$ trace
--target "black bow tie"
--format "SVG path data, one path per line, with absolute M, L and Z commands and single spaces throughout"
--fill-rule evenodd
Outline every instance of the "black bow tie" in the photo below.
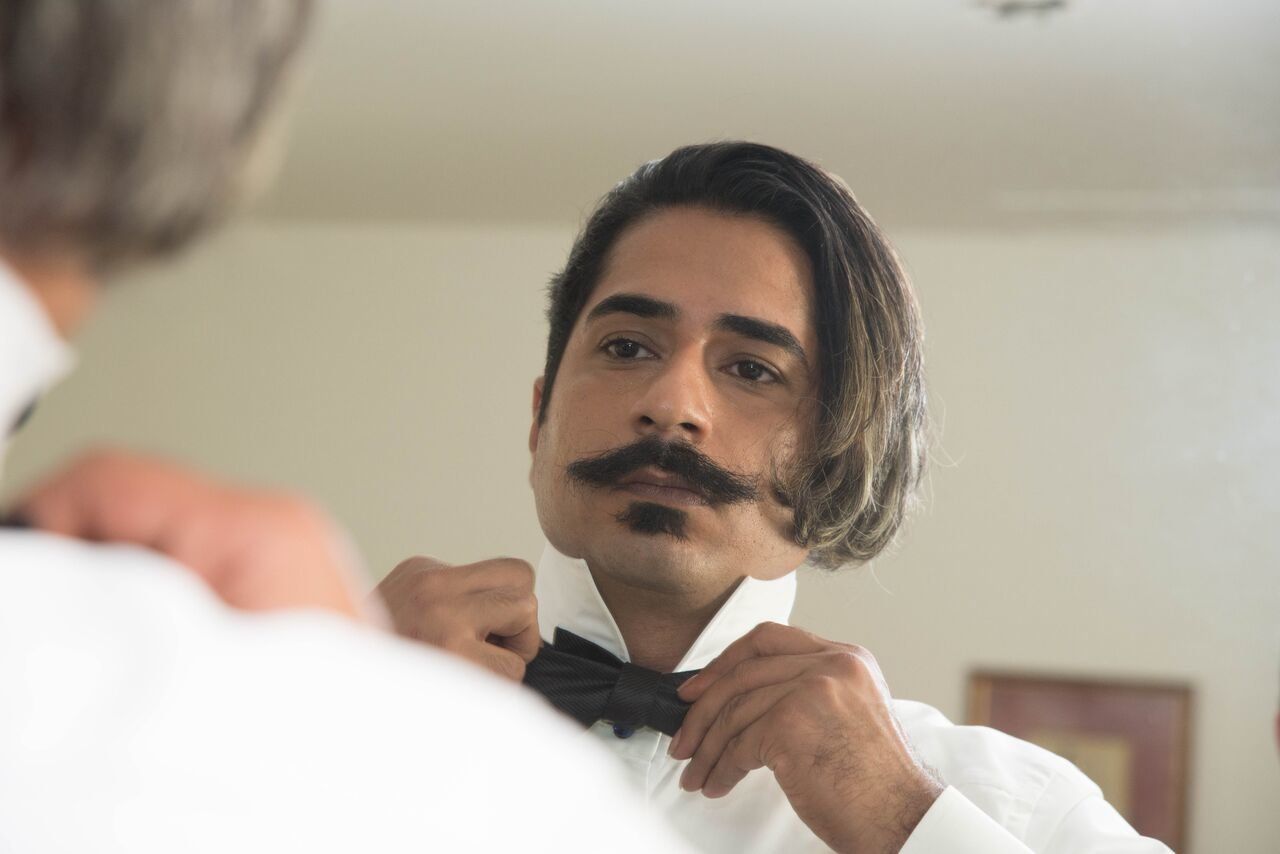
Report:
M 611 722 L 618 728 L 627 730 L 647 726 L 671 736 L 678 730 L 690 705 L 677 696 L 678 687 L 698 671 L 665 674 L 624 662 L 603 648 L 562 628 L 556 628 L 552 645 L 545 645 L 527 668 L 523 682 L 546 697 L 554 706 L 588 727 L 600 720 Z

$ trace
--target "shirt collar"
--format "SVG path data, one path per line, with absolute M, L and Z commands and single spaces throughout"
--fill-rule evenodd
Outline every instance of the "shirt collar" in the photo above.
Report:
M 72 349 L 62 340 L 45 311 L 29 288 L 21 282 L 10 268 L 0 260 L 0 450 L 5 444 L 9 431 L 33 401 L 69 372 L 74 362 Z
M 556 627 L 562 627 L 604 648 L 625 661 L 630 661 L 630 656 L 618 627 L 600 595 L 585 561 L 567 557 L 549 544 L 545 548 L 536 574 L 535 589 L 538 605 L 540 631 L 544 639 L 551 640 Z M 710 663 L 730 644 L 762 622 L 787 623 L 793 606 L 796 590 L 796 572 L 792 571 L 778 579 L 762 580 L 748 577 L 743 580 L 699 636 L 675 669 L 679 671 L 699 669 Z

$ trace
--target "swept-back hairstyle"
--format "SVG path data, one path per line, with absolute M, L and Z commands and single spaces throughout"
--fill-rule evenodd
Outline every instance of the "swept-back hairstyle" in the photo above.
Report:
M 219 218 L 245 191 L 262 131 L 310 16 L 310 0 L 0 0 L 0 242 L 20 251 L 75 253 L 100 272 L 177 248 Z
M 623 232 L 656 211 L 677 206 L 697 206 L 729 214 L 758 217 L 787 233 L 806 252 L 813 271 L 815 325 L 819 344 L 818 401 L 808 436 L 803 436 L 795 460 L 775 475 L 774 491 L 793 510 L 795 542 L 810 549 L 810 561 L 827 568 L 868 561 L 882 551 L 892 540 L 914 500 L 927 455 L 927 415 L 922 353 L 923 330 L 918 305 L 909 281 L 888 241 L 839 178 L 792 154 L 767 146 L 742 141 L 681 147 L 662 159 L 643 165 L 603 198 L 577 237 L 564 269 L 553 278 L 549 291 L 549 333 L 541 420 L 551 403 L 556 375 L 574 326 L 607 265 L 610 251 Z

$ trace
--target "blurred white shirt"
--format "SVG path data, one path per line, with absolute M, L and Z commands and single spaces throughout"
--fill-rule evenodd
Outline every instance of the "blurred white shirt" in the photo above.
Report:
M 0 854 L 166 854 L 194 852 L 679 851 L 684 847 L 643 805 L 612 762 L 530 694 L 459 660 L 316 611 L 247 616 L 224 607 L 190 572 L 154 554 L 129 547 L 97 546 L 33 532 L 0 531 Z M 66 353 L 29 293 L 0 269 L 0 416 L 15 415 L 67 365 Z
M 931 808 L 902 849 L 902 854 L 1141 854 L 1168 854 L 1167 846 L 1137 834 L 1104 799 L 1099 788 L 1071 763 L 1034 745 L 985 727 L 955 726 L 936 710 L 918 702 L 893 700 L 893 710 L 921 761 L 936 771 L 948 787 Z M 652 729 L 618 730 L 604 721 L 590 727 L 591 739 L 610 748 L 648 798 L 700 851 L 733 854 L 827 851 L 827 847 L 798 819 L 773 775 L 765 769 L 752 772 L 725 797 L 714 800 L 680 790 L 679 779 L 686 762 L 668 758 L 669 737 Z M 595 643 L 626 661 L 630 659 L 626 646 L 583 561 L 567 558 L 548 545 L 538 568 L 536 584 L 541 634 L 549 643 L 559 625 Z M 730 644 L 764 621 L 787 623 L 794 603 L 797 578 L 795 572 L 774 581 L 745 578 L 674 670 L 683 671 L 704 668 Z

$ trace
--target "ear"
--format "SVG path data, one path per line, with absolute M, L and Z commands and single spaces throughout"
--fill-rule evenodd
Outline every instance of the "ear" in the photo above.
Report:
M 533 389 L 531 423 L 529 438 L 529 449 L 531 454 L 536 452 L 540 429 L 539 416 L 541 410 L 546 378 L 540 375 L 534 382 Z

